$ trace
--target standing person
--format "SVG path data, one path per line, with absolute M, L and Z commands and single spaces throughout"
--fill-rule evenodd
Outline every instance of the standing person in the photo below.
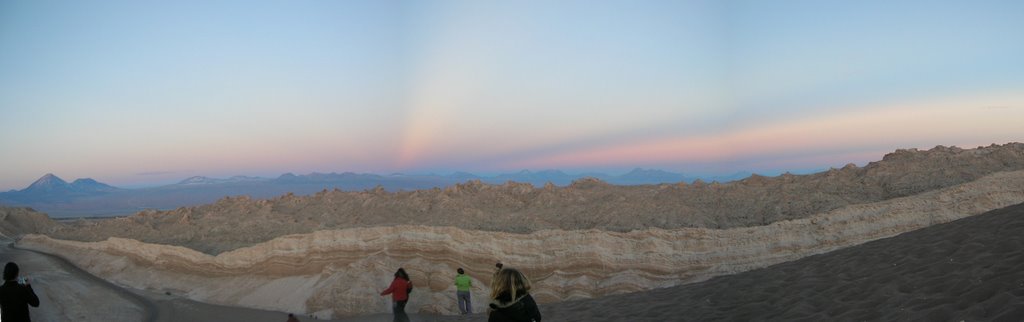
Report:
M 465 275 L 463 268 L 458 268 L 457 271 L 458 274 L 455 278 L 455 284 L 457 288 L 457 297 L 459 309 L 461 314 L 472 314 L 471 295 L 472 280 L 469 276 Z
M 19 279 L 19 266 L 13 262 L 8 262 L 5 267 L 3 273 L 4 284 L 0 288 L 0 317 L 3 321 L 24 322 L 31 322 L 30 318 L 28 306 L 37 307 L 40 305 L 39 299 L 32 288 L 29 280 L 25 278 Z
M 491 301 L 489 307 L 488 322 L 541 322 L 541 315 L 535 301 L 529 293 L 531 286 L 530 281 L 520 272 L 513 268 L 505 268 L 498 272 L 491 286 L 492 290 L 490 295 Z
M 389 287 L 381 293 L 381 296 L 392 294 L 393 304 L 394 322 L 408 322 L 409 318 L 404 310 L 408 300 L 408 295 L 412 288 L 412 284 L 410 278 L 403 268 L 399 268 L 394 275 L 395 277 Z

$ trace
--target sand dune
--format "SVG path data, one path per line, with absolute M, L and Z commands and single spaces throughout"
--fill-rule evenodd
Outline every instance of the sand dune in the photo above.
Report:
M 624 233 L 593 230 L 579 231 L 546 230 L 529 234 L 471 231 L 450 227 L 402 226 L 344 229 L 281 237 L 265 243 L 212 256 L 183 247 L 151 244 L 116 237 L 99 243 L 58 240 L 39 235 L 25 236 L 18 245 L 64 256 L 77 265 L 101 277 L 135 288 L 174 292 L 200 301 L 282 311 L 313 312 L 326 316 L 340 316 L 388 311 L 388 301 L 375 295 L 387 284 L 391 270 L 401 265 L 409 269 L 422 290 L 409 305 L 411 312 L 452 313 L 455 307 L 450 277 L 457 266 L 467 267 L 480 286 L 489 279 L 490 265 L 497 259 L 512 263 L 534 277 L 538 287 L 537 298 L 543 303 L 653 289 L 699 281 L 715 276 L 749 270 L 817 254 L 1024 202 L 1024 171 L 998 173 L 953 187 L 875 203 L 850 206 L 807 218 L 774 223 L 766 226 L 728 229 L 653 229 Z

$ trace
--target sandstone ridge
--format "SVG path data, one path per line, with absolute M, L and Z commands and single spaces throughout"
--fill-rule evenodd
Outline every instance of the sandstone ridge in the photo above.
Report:
M 100 277 L 131 287 L 173 292 L 201 301 L 287 311 L 308 312 L 338 316 L 388 311 L 387 299 L 376 295 L 388 282 L 395 267 L 407 267 L 420 291 L 408 305 L 411 312 L 453 313 L 455 307 L 451 280 L 455 267 L 466 267 L 478 287 L 489 282 L 492 262 L 499 259 L 526 271 L 535 280 L 537 300 L 544 302 L 593 297 L 672 286 L 771 265 L 866 242 L 1024 202 L 1024 170 L 992 174 L 970 182 L 911 196 L 870 203 L 851 205 L 799 219 L 780 221 L 761 226 L 724 229 L 690 228 L 668 229 L 655 228 L 624 232 L 593 230 L 541 230 L 526 234 L 467 230 L 454 227 L 414 226 L 363 227 L 284 236 L 214 256 L 183 247 L 152 244 L 117 237 L 97 242 L 60 240 L 40 235 L 25 236 L 19 246 L 57 254 Z M 476 294 L 486 294 L 487 288 L 479 287 Z
M 879 202 L 961 184 L 998 172 L 1024 170 L 1024 143 L 1009 143 L 971 149 L 939 146 L 926 151 L 899 150 L 863 167 L 853 165 L 809 175 L 752 176 L 746 179 L 727 183 L 687 183 L 636 186 L 612 186 L 597 180 L 580 180 L 567 187 L 540 186 L 518 183 L 491 185 L 474 181 L 445 188 L 390 193 L 380 189 L 361 191 L 325 191 L 309 196 L 287 195 L 267 200 L 256 200 L 245 197 L 225 198 L 213 204 L 166 211 L 147 211 L 125 218 L 83 221 L 57 227 L 50 235 L 56 238 L 83 241 L 101 241 L 113 236 L 155 243 L 180 245 L 211 254 L 215 254 L 268 241 L 279 236 L 333 229 L 402 225 L 450 226 L 465 229 L 501 232 L 528 233 L 548 229 L 571 230 L 594 229 L 624 232 L 647 229 L 710 228 L 717 229 L 758 226 L 801 218 L 853 205 Z
M 60 225 L 51 219 L 45 214 L 37 212 L 30 208 L 18 207 L 4 207 L 0 206 L 0 238 L 14 239 L 24 234 L 36 234 L 40 233 L 45 234 L 50 233 Z

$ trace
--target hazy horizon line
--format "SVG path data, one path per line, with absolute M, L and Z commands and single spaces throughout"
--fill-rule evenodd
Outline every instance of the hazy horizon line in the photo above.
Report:
M 491 179 L 505 175 L 514 175 L 526 171 L 530 173 L 559 172 L 571 176 L 584 176 L 592 174 L 610 176 L 623 176 L 637 170 L 646 171 L 658 171 L 683 176 L 687 179 L 695 180 L 699 179 L 705 181 L 727 177 L 758 175 L 769 176 L 778 176 L 786 173 L 802 175 L 825 171 L 829 168 L 781 169 L 753 171 L 745 170 L 714 172 L 683 172 L 654 167 L 634 167 L 624 171 L 588 170 L 568 170 L 556 168 L 536 169 L 523 169 L 516 171 L 489 171 L 479 172 L 458 170 L 450 171 L 397 171 L 388 173 L 368 171 L 363 172 L 351 171 L 331 171 L 327 172 L 315 171 L 299 173 L 294 171 L 286 171 L 276 175 L 263 173 L 258 174 L 208 175 L 199 174 L 182 176 L 172 179 L 133 183 L 116 183 L 116 180 L 112 181 L 96 179 L 90 176 L 74 178 L 61 176 L 53 172 L 48 172 L 19 188 L 12 188 L 0 189 L 0 191 L 23 190 L 40 179 L 48 175 L 53 175 L 62 180 L 69 183 L 80 179 L 91 179 L 120 188 L 135 189 L 157 187 L 176 184 L 188 179 L 199 177 L 218 180 L 222 180 L 241 177 L 272 180 L 287 174 L 302 176 L 318 174 L 341 174 L 350 173 L 360 175 L 374 175 L 384 177 L 399 175 L 410 176 L 429 176 L 446 177 L 461 173 L 465 173 L 485 179 Z M 178 173 L 178 171 L 152 171 L 150 172 L 138 173 L 134 176 L 148 176 Z

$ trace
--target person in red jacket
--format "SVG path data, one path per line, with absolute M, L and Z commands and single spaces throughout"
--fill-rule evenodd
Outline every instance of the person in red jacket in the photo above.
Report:
M 409 318 L 404 310 L 408 299 L 408 295 L 412 288 L 412 283 L 408 275 L 403 268 L 399 268 L 394 275 L 395 277 L 389 287 L 381 293 L 381 296 L 392 294 L 393 304 L 394 322 L 408 322 Z

